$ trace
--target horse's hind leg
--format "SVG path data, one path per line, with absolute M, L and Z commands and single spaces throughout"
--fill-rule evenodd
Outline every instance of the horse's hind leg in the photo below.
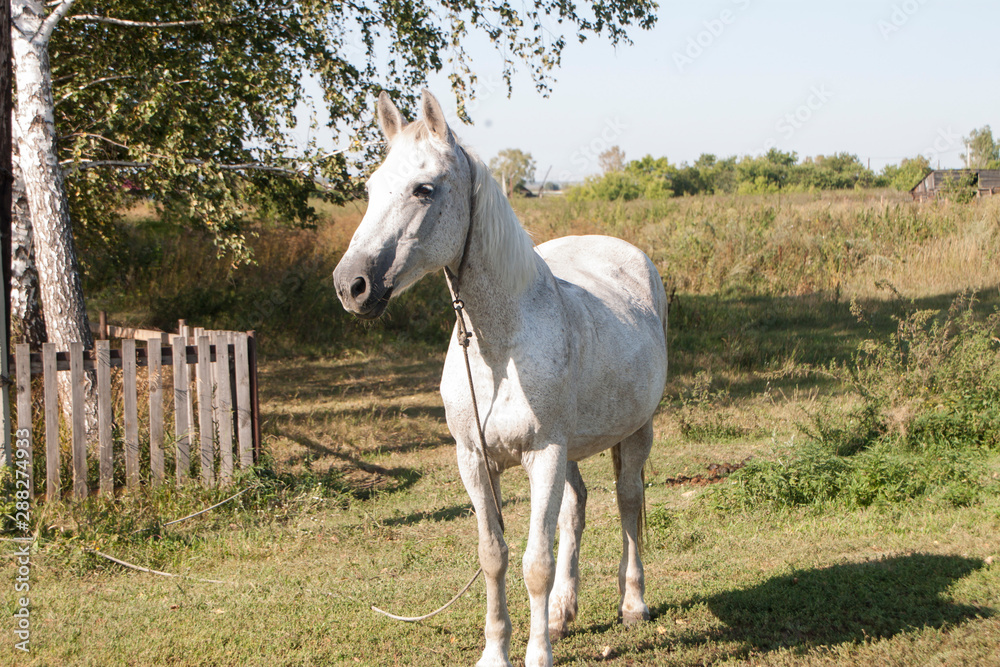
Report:
M 613 447 L 613 456 L 617 481 L 616 488 L 623 535 L 623 552 L 619 570 L 619 583 L 620 601 L 618 613 L 619 618 L 626 626 L 649 619 L 649 610 L 644 601 L 644 574 L 641 559 L 641 524 L 644 508 L 644 486 L 642 470 L 651 449 L 653 436 L 652 419 L 640 429 Z
M 555 580 L 549 600 L 549 630 L 550 640 L 554 641 L 564 636 L 567 632 L 568 624 L 576 618 L 578 606 L 577 599 L 579 584 L 579 557 L 580 543 L 585 524 L 585 509 L 587 494 L 577 463 L 571 461 L 567 463 L 565 485 L 558 519 L 559 533 L 559 544 Z

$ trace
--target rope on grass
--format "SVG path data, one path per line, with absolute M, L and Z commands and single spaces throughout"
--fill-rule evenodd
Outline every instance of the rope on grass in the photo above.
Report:
M 244 493 L 255 487 L 251 486 L 244 489 L 232 496 L 216 504 L 184 517 L 161 524 L 164 527 L 181 522 L 207 512 L 216 508 L 235 499 Z
M 256 487 L 255 486 L 251 486 L 244 489 L 232 496 L 209 507 L 203 509 L 190 515 L 161 524 L 161 527 L 165 527 L 171 525 L 176 524 L 212 510 L 239 497 L 239 496 Z M 141 528 L 134 531 L 130 534 L 134 534 L 150 530 L 150 528 Z
M 155 570 L 136 565 L 111 556 L 97 550 L 85 547 L 81 547 L 83 551 L 100 556 L 122 566 L 142 572 L 168 577 L 185 579 L 199 582 L 237 585 L 246 584 L 252 587 L 257 585 L 252 582 L 233 582 L 207 579 L 169 573 Z M 354 597 L 341 593 L 335 593 L 309 588 L 302 588 L 303 591 L 311 594 L 345 598 L 355 602 L 358 602 Z
M 207 579 L 169 573 L 155 570 L 130 563 L 114 557 L 94 549 L 83 547 L 83 551 L 89 553 L 99 556 L 125 567 L 142 572 L 153 574 L 166 577 L 181 578 L 205 583 L 226 584 L 236 585 L 236 582 Z
M 376 612 L 384 615 L 395 620 L 406 622 L 419 622 L 430 618 L 446 610 L 460 598 L 471 586 L 476 580 L 482 572 L 482 568 L 480 567 L 466 586 L 455 595 L 452 599 L 436 610 L 424 615 L 415 617 L 405 617 L 392 614 L 372 605 L 371 609 Z

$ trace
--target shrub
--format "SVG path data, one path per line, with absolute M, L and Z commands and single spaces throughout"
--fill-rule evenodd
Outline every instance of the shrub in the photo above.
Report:
M 587 179 L 584 184 L 570 190 L 568 196 L 571 201 L 592 201 L 596 200 L 613 201 L 630 201 L 638 198 L 644 194 L 644 186 L 636 176 L 622 172 L 610 172 L 600 177 L 592 177 Z
M 857 406 L 844 414 L 822 407 L 802 429 L 810 440 L 799 450 L 775 461 L 756 459 L 732 476 L 732 483 L 721 491 L 720 504 L 726 507 L 743 507 L 767 504 L 784 507 L 840 502 L 857 507 L 903 502 L 923 496 L 937 497 L 955 506 L 973 503 L 991 483 L 986 476 L 986 453 L 1000 444 L 1000 313 L 984 317 L 976 315 L 974 294 L 964 294 L 957 297 L 947 312 L 916 311 L 897 319 L 897 331 L 886 339 L 865 339 L 850 363 L 829 366 L 830 372 L 846 382 L 856 396 Z

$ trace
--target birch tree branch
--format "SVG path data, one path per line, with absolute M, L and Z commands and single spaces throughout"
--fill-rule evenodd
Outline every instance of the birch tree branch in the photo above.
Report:
M 124 168 L 147 169 L 155 165 L 151 162 L 146 162 L 115 160 L 91 160 L 81 161 L 65 160 L 60 162 L 60 166 L 64 168 L 64 173 L 96 168 Z M 213 165 L 218 169 L 226 171 L 259 171 L 282 174 L 290 176 L 304 177 L 308 176 L 304 169 L 292 169 L 251 162 L 247 163 L 225 164 Z M 185 164 L 196 166 L 203 166 L 207 164 L 204 160 L 184 159 Z
M 37 46 L 46 46 L 46 47 L 57 24 L 67 15 L 75 0 L 63 0 L 46 18 L 32 40 Z
M 138 78 L 131 75 L 119 75 L 117 76 L 113 76 L 103 77 L 89 82 L 79 86 L 54 102 L 56 106 L 63 102 L 64 102 L 74 95 L 94 85 L 111 81 L 130 78 Z
M 134 21 L 88 14 L 77 15 L 69 16 L 67 20 L 76 21 L 83 21 L 109 24 L 113 25 L 131 27 L 158 28 L 168 28 L 187 27 L 203 25 L 209 21 L 201 20 L 179 21 L 165 22 L 154 22 Z

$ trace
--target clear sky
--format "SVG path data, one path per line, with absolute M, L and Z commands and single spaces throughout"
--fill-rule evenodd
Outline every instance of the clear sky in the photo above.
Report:
M 540 180 L 551 165 L 550 180 L 576 180 L 599 170 L 595 155 L 611 145 L 620 145 L 628 159 L 667 156 L 673 163 L 692 162 L 703 152 L 724 156 L 761 153 L 770 146 L 808 156 L 845 151 L 853 153 L 876 169 L 922 153 L 944 168 L 961 166 L 964 153 L 963 135 L 989 123 L 1000 136 L 1000 4 L 995 0 L 715 0 L 707 2 L 661 0 L 657 26 L 650 32 L 633 31 L 634 45 L 615 48 L 600 40 L 568 44 L 549 99 L 536 93 L 528 75 L 518 75 L 510 99 L 503 87 L 482 91 L 472 114 L 476 125 L 455 127 L 456 132 L 486 160 L 508 146 L 525 150 L 534 156 Z M 500 57 L 487 46 L 475 43 L 470 49 L 481 81 L 499 80 Z M 449 112 L 455 109 L 445 75 L 434 76 L 429 86 Z

